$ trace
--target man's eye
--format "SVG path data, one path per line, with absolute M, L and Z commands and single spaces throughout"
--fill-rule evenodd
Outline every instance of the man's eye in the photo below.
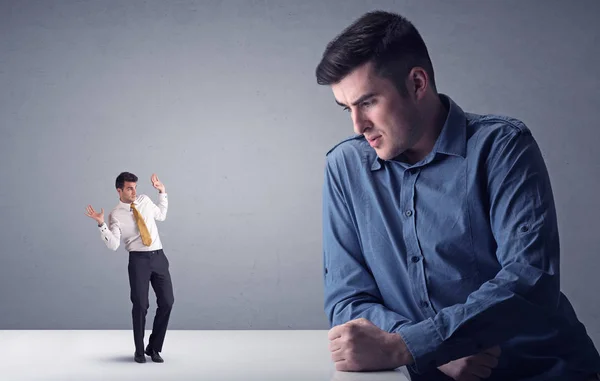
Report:
M 375 103 L 372 101 L 366 101 L 361 104 L 361 106 L 364 108 L 366 108 L 371 106 Z
M 343 110 L 347 112 L 350 112 L 350 108 L 348 107 L 344 107 Z

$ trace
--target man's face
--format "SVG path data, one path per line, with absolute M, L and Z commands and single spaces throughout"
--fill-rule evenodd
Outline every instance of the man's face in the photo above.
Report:
M 414 98 L 409 95 L 402 95 L 390 80 L 377 75 L 371 62 L 357 68 L 338 83 L 333 85 L 332 88 L 336 102 L 350 112 L 355 132 L 364 136 L 380 158 L 386 160 L 393 159 L 414 145 L 422 135 L 419 113 Z
M 135 201 L 136 197 L 136 188 L 137 184 L 135 182 L 131 182 L 125 181 L 123 187 L 123 189 L 117 189 L 118 192 L 120 197 L 120 200 L 125 203 L 131 203 Z

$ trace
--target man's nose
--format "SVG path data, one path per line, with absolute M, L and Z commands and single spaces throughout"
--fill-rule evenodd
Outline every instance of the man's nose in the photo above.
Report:
M 370 127 L 370 123 L 363 113 L 357 110 L 356 110 L 352 112 L 352 116 L 355 134 L 363 134 L 366 129 Z

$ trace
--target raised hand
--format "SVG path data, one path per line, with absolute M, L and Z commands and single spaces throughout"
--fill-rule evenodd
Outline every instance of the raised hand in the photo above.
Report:
M 501 353 L 500 347 L 496 346 L 478 354 L 458 359 L 438 367 L 439 370 L 456 381 L 478 381 L 487 378 L 491 375 L 492 371 L 498 364 L 498 358 Z
M 165 187 L 163 183 L 159 180 L 156 174 L 152 174 L 151 178 L 151 182 L 153 186 L 155 189 L 159 190 L 160 193 L 164 193 L 165 191 Z
M 98 224 L 100 225 L 104 223 L 104 212 L 102 207 L 100 212 L 96 212 L 91 205 L 88 205 L 86 211 L 85 215 L 97 221 Z

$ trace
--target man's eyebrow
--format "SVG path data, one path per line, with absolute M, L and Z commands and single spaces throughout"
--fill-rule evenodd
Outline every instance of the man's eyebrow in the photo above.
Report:
M 354 102 L 353 101 L 352 105 L 355 106 L 367 100 L 368 99 L 373 97 L 377 95 L 376 93 L 372 92 L 363 95 Z M 336 99 L 336 103 L 341 106 L 343 107 L 347 107 L 346 105 L 340 102 Z

